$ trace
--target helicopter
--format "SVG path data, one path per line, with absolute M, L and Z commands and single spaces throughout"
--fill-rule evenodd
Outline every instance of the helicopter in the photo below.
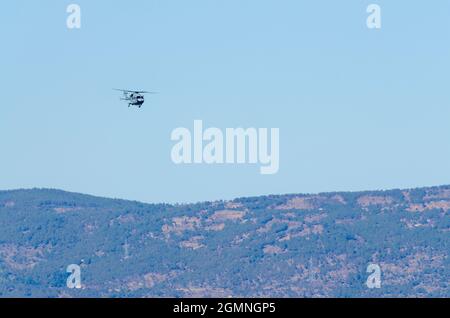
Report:
M 144 98 L 144 94 L 158 94 L 155 92 L 141 91 L 137 91 L 118 89 L 113 89 L 115 90 L 123 92 L 123 97 L 119 99 L 126 101 L 128 101 L 128 107 L 133 106 L 138 106 L 138 108 L 141 108 L 145 101 Z

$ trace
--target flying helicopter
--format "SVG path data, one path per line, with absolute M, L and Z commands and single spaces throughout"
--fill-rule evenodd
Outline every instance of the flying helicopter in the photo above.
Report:
M 137 91 L 118 89 L 113 89 L 115 90 L 123 92 L 123 96 L 120 100 L 127 101 L 128 101 L 128 107 L 133 106 L 138 106 L 138 108 L 141 108 L 144 103 L 144 94 L 158 94 L 155 92 L 141 91 Z

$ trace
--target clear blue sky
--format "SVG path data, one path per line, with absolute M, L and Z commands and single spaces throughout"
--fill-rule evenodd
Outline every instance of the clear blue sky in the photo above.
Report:
M 450 1 L 440 1 L 229 0 L 93 1 L 27 1 L 9 0 L 0 4 L 0 86 L 2 91 L 0 114 L 0 189 L 48 187 L 105 196 L 140 200 L 148 202 L 186 202 L 268 194 L 410 187 L 450 183 Z M 195 119 L 202 119 L 205 125 L 217 127 L 279 127 L 281 136 L 280 172 L 273 176 L 261 175 L 257 166 L 175 166 L 170 159 L 170 132 L 178 126 L 191 127 Z M 155 90 L 161 94 L 148 97 L 144 109 L 126 108 L 112 87 Z M 67 30 L 65 6 L 74 2 L 82 7 L 82 30 Z M 366 7 L 372 2 L 382 7 L 382 30 L 369 30 L 366 26 Z

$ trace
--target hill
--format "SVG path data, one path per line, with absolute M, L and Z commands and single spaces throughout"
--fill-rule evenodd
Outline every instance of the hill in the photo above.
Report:
M 0 297 L 269 297 L 450 297 L 450 270 L 448 254 L 450 247 L 450 186 L 428 188 L 401 190 L 269 196 L 182 205 L 152 204 L 102 198 L 47 189 L 0 191 Z M 368 275 L 365 270 L 370 263 L 378 264 L 382 271 L 382 288 L 370 290 L 365 284 Z M 68 264 L 80 264 L 82 272 L 82 288 L 73 290 L 66 287 Z

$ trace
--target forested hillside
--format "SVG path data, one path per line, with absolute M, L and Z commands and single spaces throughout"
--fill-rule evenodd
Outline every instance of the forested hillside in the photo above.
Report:
M 21 190 L 0 192 L 0 297 L 240 297 L 314 297 L 347 297 L 450 296 L 450 265 L 448 254 L 450 247 L 450 186 L 421 189 L 302 195 L 269 196 L 185 205 L 145 204 L 137 202 L 100 198 L 54 190 Z M 366 286 L 367 266 L 372 263 L 380 266 L 382 273 L 381 289 L 370 289 Z M 81 265 L 82 289 L 68 289 L 66 267 L 71 264 Z

